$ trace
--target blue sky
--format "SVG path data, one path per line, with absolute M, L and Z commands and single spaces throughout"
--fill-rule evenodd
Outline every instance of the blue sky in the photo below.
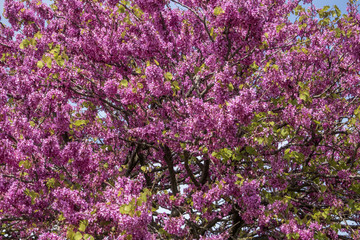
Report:
M 313 0 L 313 2 L 315 5 L 315 6 L 319 8 L 324 6 L 327 5 L 331 6 L 336 5 L 340 8 L 340 9 L 344 14 L 346 11 L 346 0 Z M 3 13 L 4 8 L 3 10 L 4 1 L 6 0 L 0 0 L 0 4 L 1 22 L 2 22 L 6 24 L 7 22 L 2 15 Z M 43 2 L 47 3 L 51 3 L 53 1 L 49 0 L 43 0 Z
M 326 5 L 333 6 L 333 5 L 337 5 L 343 13 L 344 12 L 346 11 L 347 4 L 347 1 L 345 0 L 327 0 L 329 1 L 323 0 L 314 0 L 313 3 L 316 7 L 322 7 Z

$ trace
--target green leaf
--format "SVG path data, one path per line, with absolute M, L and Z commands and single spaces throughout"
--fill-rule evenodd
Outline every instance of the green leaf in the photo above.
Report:
M 40 32 L 37 32 L 34 36 L 35 38 L 40 39 L 41 39 L 42 35 Z
M 136 211 L 135 214 L 138 218 L 139 217 L 141 216 L 141 211 Z
M 340 17 L 341 15 L 341 11 L 338 7 L 337 5 L 334 5 L 335 10 L 337 17 Z
M 216 17 L 217 16 L 221 14 L 225 13 L 223 9 L 219 6 L 215 8 L 213 13 Z
M 274 68 L 277 72 L 279 70 L 279 66 L 275 64 L 271 66 L 273 67 L 271 68 Z
M 300 4 L 293 10 L 295 11 L 295 15 L 299 15 L 300 12 L 304 11 L 304 9 Z
M 358 108 L 354 110 L 354 114 L 359 120 L 360 118 L 360 105 Z
M 320 183 L 320 179 L 319 178 L 315 178 L 314 181 L 317 185 L 318 184 Z
M 141 193 L 140 196 L 140 202 L 142 203 L 147 201 L 147 194 L 145 193 Z
M 2 62 L 4 62 L 6 58 L 7 54 L 3 53 L 2 52 L 2 56 L 0 60 Z
M 26 195 L 30 197 L 31 199 L 31 203 L 32 205 L 35 204 L 35 201 L 38 196 L 39 198 L 39 193 L 37 193 L 34 191 L 30 190 L 26 188 L 24 192 L 25 194 Z
M 213 37 L 214 37 L 214 28 L 213 26 L 210 30 L 210 36 Z
M 255 60 L 250 66 L 251 69 L 256 70 L 260 67 L 256 64 Z
M 125 79 L 123 79 L 122 81 L 121 79 L 120 86 L 127 87 L 128 85 L 128 81 Z
M 118 12 L 120 13 L 124 13 L 125 11 L 125 7 L 121 5 L 118 7 Z
M 131 212 L 132 208 L 130 205 L 126 205 L 124 208 L 124 212 L 128 214 L 129 213 Z
M 290 154 L 290 149 L 286 149 L 284 153 L 284 159 L 289 160 L 292 156 L 291 152 Z
M 58 44 L 49 52 L 55 57 L 57 57 L 58 56 L 60 52 L 60 48 L 61 48 L 59 44 Z
M 85 120 L 76 120 L 73 124 L 73 125 L 78 126 L 84 125 L 88 122 Z
M 330 6 L 327 5 L 323 7 L 323 11 L 326 11 L 330 9 Z
M 143 11 L 139 8 L 133 8 L 133 11 L 135 15 L 139 18 L 141 18 L 142 14 L 143 16 Z
M 126 214 L 125 211 L 125 206 L 120 206 L 119 210 L 121 214 Z
M 172 81 L 171 80 L 173 79 L 173 75 L 169 72 L 166 72 L 164 75 L 166 80 Z
M 248 154 L 255 155 L 256 154 L 256 150 L 251 146 L 246 146 L 245 150 Z
M 284 137 L 288 136 L 289 132 L 289 129 L 285 127 L 281 129 L 280 133 L 282 137 Z
M 69 228 L 67 231 L 66 236 L 67 238 L 72 239 L 74 238 L 75 233 L 72 228 Z
M 304 54 L 308 54 L 308 50 L 306 48 L 302 48 L 301 50 Z
M 30 41 L 29 41 L 32 46 L 36 46 L 37 42 L 35 39 L 36 38 L 31 38 Z
M 285 23 L 283 23 L 281 24 L 276 26 L 276 30 L 278 34 L 285 25 Z
M 106 170 L 109 166 L 109 165 L 106 161 L 106 164 L 105 162 L 103 166 Z
M 69 59 L 68 55 L 65 53 L 66 48 L 61 54 L 62 58 L 68 61 Z
M 337 223 L 334 223 L 334 224 L 330 226 L 333 230 L 337 231 L 341 229 L 341 224 Z
M 63 66 L 65 61 L 61 56 L 56 56 L 58 57 L 55 57 L 56 62 L 58 66 L 62 67 Z
M 84 222 L 80 222 L 79 229 L 79 231 L 85 232 L 87 226 L 86 225 Z
M 20 44 L 19 46 L 21 50 L 22 49 L 23 49 L 29 46 L 30 42 L 28 39 L 24 39 Z
M 171 84 L 172 89 L 175 94 L 179 89 L 180 91 L 179 83 L 177 81 L 173 81 Z
M 207 147 L 203 147 L 202 150 L 203 153 L 207 154 L 208 152 L 208 148 Z
M 56 179 L 55 178 L 51 178 L 47 180 L 46 185 L 49 189 L 51 188 L 55 188 L 54 187 L 56 183 Z
M 311 98 L 309 92 L 307 91 L 303 91 L 301 92 L 300 93 L 300 97 L 299 95 L 300 99 L 301 99 L 306 102 L 311 102 Z
M 233 153 L 230 149 L 225 148 L 221 150 L 222 152 L 222 157 L 226 159 L 232 158 L 230 157 L 234 154 Z
M 202 69 L 200 67 L 194 67 L 194 74 L 196 74 Z
M 60 221 L 62 221 L 66 220 L 66 219 L 63 214 L 62 212 L 58 217 L 59 222 Z
M 74 240 L 81 240 L 82 238 L 82 234 L 80 232 L 76 232 L 74 236 L 73 237 Z
M 52 60 L 50 56 L 48 56 L 44 55 L 42 58 L 42 59 L 46 64 L 48 68 L 51 68 L 52 62 Z
M 31 162 L 30 162 L 27 160 L 23 161 L 20 161 L 19 163 L 19 167 L 23 167 L 22 166 L 26 169 L 30 169 L 32 165 Z
M 84 234 L 83 236 L 84 240 L 90 240 L 88 239 L 93 240 L 94 240 L 94 237 L 92 235 L 88 234 Z
M 97 209 L 95 209 L 89 213 L 92 215 L 94 215 L 97 211 Z
M 137 74 L 141 74 L 142 72 L 141 73 L 141 68 L 136 68 L 135 71 Z
M 346 35 L 348 38 L 351 37 L 352 31 L 353 30 L 349 29 L 346 34 Z

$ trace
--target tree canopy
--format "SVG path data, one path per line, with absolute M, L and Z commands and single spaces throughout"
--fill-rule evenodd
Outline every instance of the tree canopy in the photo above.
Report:
M 77 239 L 230 239 L 360 239 L 360 166 L 359 162 L 360 134 L 360 16 L 356 1 L 349 1 L 346 13 L 342 13 L 337 6 L 303 8 L 303 4 L 312 1 L 288 0 L 55 0 L 50 6 L 38 0 L 5 0 L 4 16 L 10 25 L 0 24 L 0 239 Z

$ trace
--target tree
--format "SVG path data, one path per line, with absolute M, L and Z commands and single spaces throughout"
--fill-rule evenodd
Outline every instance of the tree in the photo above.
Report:
M 348 12 L 343 15 L 336 6 L 304 9 L 299 0 L 248 0 L 244 1 L 232 0 L 56 0 L 50 7 L 39 0 L 5 0 L 4 15 L 11 25 L 1 24 L 0 45 L 0 232 L 3 239 L 318 239 L 360 239 L 360 175 L 359 171 L 360 123 L 360 71 L 359 12 L 355 1 L 348 2 Z

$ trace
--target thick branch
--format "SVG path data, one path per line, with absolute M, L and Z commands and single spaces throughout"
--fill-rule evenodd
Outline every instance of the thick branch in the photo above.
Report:
M 189 162 L 190 155 L 188 151 L 184 151 L 184 162 L 185 168 L 187 172 L 188 175 L 192 181 L 195 185 L 196 187 L 200 187 L 200 185 L 193 174 L 189 166 L 188 160 Z
M 164 159 L 166 162 L 168 166 L 169 174 L 170 176 L 171 188 L 173 195 L 176 195 L 178 192 L 176 176 L 176 174 L 174 170 L 174 168 L 172 156 L 170 149 L 165 145 L 164 144 L 162 148 L 164 152 Z

